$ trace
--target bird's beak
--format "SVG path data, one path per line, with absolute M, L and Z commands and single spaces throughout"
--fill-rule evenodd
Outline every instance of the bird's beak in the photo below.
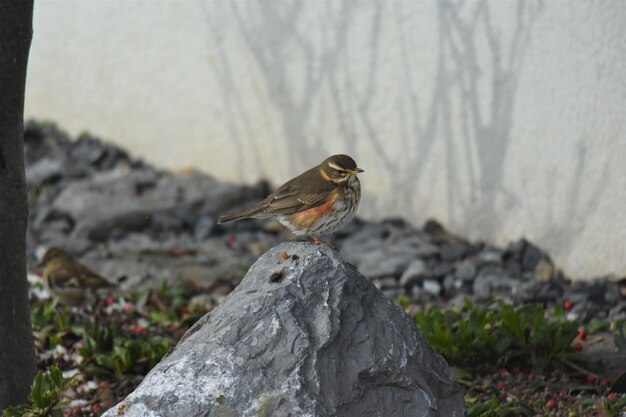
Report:
M 364 170 L 360 168 L 357 168 L 351 172 L 353 173 L 351 174 L 355 175 L 359 173 L 365 172 L 364 171 Z

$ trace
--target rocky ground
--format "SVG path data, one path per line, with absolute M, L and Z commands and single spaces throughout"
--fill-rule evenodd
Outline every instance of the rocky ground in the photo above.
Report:
M 216 225 L 217 217 L 227 211 L 261 199 L 271 190 L 265 182 L 249 186 L 226 183 L 194 170 L 170 173 L 131 157 L 123 150 L 85 133 L 73 141 L 53 124 L 29 122 L 25 128 L 25 157 L 30 216 L 27 244 L 30 266 L 35 269 L 38 252 L 49 246 L 62 246 L 107 278 L 120 282 L 124 291 L 133 292 L 162 286 L 164 282 L 171 286 L 187 285 L 196 288 L 202 309 L 209 310 L 238 284 L 250 265 L 266 250 L 291 237 L 276 223 L 249 220 L 223 225 Z M 398 218 L 379 222 L 355 221 L 330 240 L 346 260 L 354 265 L 391 299 L 401 299 L 408 312 L 428 305 L 441 306 L 459 305 L 465 297 L 476 303 L 499 300 L 516 305 L 539 303 L 549 308 L 564 306 L 569 319 L 588 325 L 597 321 L 610 322 L 626 318 L 626 278 L 600 277 L 574 282 L 563 274 L 544 251 L 525 239 L 518 240 L 505 247 L 497 247 L 484 242 L 471 242 L 450 233 L 434 220 L 427 221 L 420 229 Z M 625 358 L 614 355 L 614 345 L 597 343 L 598 357 L 605 361 L 605 367 L 617 374 L 616 364 Z
M 250 220 L 222 225 L 215 224 L 220 214 L 264 197 L 271 190 L 267 183 L 245 186 L 220 182 L 205 174 L 192 170 L 170 173 L 131 158 L 124 150 L 83 133 L 75 142 L 51 124 L 31 123 L 25 128 L 25 149 L 30 207 L 30 227 L 28 233 L 29 260 L 35 265 L 37 248 L 55 245 L 63 246 L 105 276 L 114 279 L 125 277 L 124 289 L 159 285 L 163 279 L 171 283 L 191 282 L 222 294 L 228 293 L 258 256 L 277 243 L 290 237 L 277 223 Z M 480 302 L 496 298 L 515 304 L 536 302 L 551 306 L 568 302 L 570 317 L 585 323 L 595 318 L 612 320 L 626 318 L 626 279 L 591 277 L 586 281 L 571 282 L 553 263 L 548 254 L 523 238 L 503 248 L 483 242 L 470 242 L 449 233 L 433 219 L 419 229 L 400 219 L 390 219 L 380 222 L 355 221 L 330 240 L 346 259 L 366 275 L 389 297 L 404 295 L 419 303 L 456 303 L 464 297 Z

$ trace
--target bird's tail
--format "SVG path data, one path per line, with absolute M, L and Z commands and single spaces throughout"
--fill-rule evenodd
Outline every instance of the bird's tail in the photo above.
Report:
M 228 222 L 235 221 L 247 218 L 257 217 L 262 212 L 265 207 L 263 205 L 260 205 L 240 210 L 230 213 L 220 217 L 217 222 L 219 224 L 227 223 Z

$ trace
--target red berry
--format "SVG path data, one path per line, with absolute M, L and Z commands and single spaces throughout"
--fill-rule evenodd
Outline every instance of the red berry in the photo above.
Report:
M 231 246 L 233 245 L 236 240 L 236 236 L 232 235 L 229 235 L 226 239 L 225 241 L 226 245 Z
M 606 386 L 610 384 L 610 382 L 608 378 L 602 378 L 600 381 L 600 385 Z
M 594 383 L 596 379 L 595 376 L 591 375 L 587 375 L 586 380 L 589 383 Z
M 585 340 L 587 334 L 585 330 L 583 329 L 579 329 L 578 332 L 578 338 L 581 340 Z
M 613 401 L 617 400 L 618 397 L 616 393 L 610 393 L 607 395 L 607 399 L 611 401 Z
M 556 406 L 557 405 L 555 400 L 553 399 L 551 399 L 546 402 L 546 408 L 550 410 L 554 409 Z
M 559 397 L 566 397 L 568 394 L 569 393 L 565 390 L 561 390 L 559 393 Z
M 567 300 L 563 302 L 563 306 L 564 310 L 568 311 L 574 306 L 574 302 L 570 300 Z
M 509 371 L 505 368 L 500 368 L 498 371 L 498 373 L 502 375 L 503 374 L 507 374 L 508 372 Z
M 506 383 L 503 381 L 498 381 L 496 385 L 499 390 L 503 390 L 506 386 Z
M 115 303 L 115 301 L 114 297 L 110 296 L 107 299 L 107 305 L 111 305 Z
M 141 334 L 146 332 L 146 328 L 140 325 L 131 325 L 130 327 L 131 331 L 132 331 L 137 334 Z
M 582 351 L 582 344 L 580 342 L 576 342 L 574 346 L 575 349 L 580 351 L 581 349 Z

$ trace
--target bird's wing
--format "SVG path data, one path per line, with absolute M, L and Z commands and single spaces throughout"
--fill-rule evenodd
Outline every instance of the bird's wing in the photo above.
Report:
M 76 262 L 74 266 L 81 279 L 86 287 L 92 288 L 111 287 L 116 285 L 109 282 L 105 279 L 99 275 L 95 273 L 85 266 Z
M 49 285 L 53 288 L 80 288 L 88 290 L 98 288 L 115 286 L 103 278 L 86 267 L 78 263 L 75 262 L 68 265 L 61 265 L 52 269 L 49 274 Z
M 334 184 L 321 178 L 319 171 L 319 167 L 315 167 L 284 184 L 262 201 L 252 207 L 230 213 L 219 218 L 217 223 L 223 223 L 249 217 L 260 218 L 265 218 L 280 215 L 286 215 L 291 214 L 319 206 L 325 202 L 330 192 L 336 188 Z
M 48 273 L 48 285 L 52 288 L 80 288 L 80 277 L 73 268 L 69 268 L 64 266 L 58 266 L 51 269 Z
M 295 179 L 289 181 L 279 188 L 271 195 L 267 199 L 267 209 L 263 215 L 284 215 L 291 214 L 319 206 L 325 202 L 330 192 L 334 190 L 335 186 L 330 182 L 306 177 L 307 171 L 296 183 Z

